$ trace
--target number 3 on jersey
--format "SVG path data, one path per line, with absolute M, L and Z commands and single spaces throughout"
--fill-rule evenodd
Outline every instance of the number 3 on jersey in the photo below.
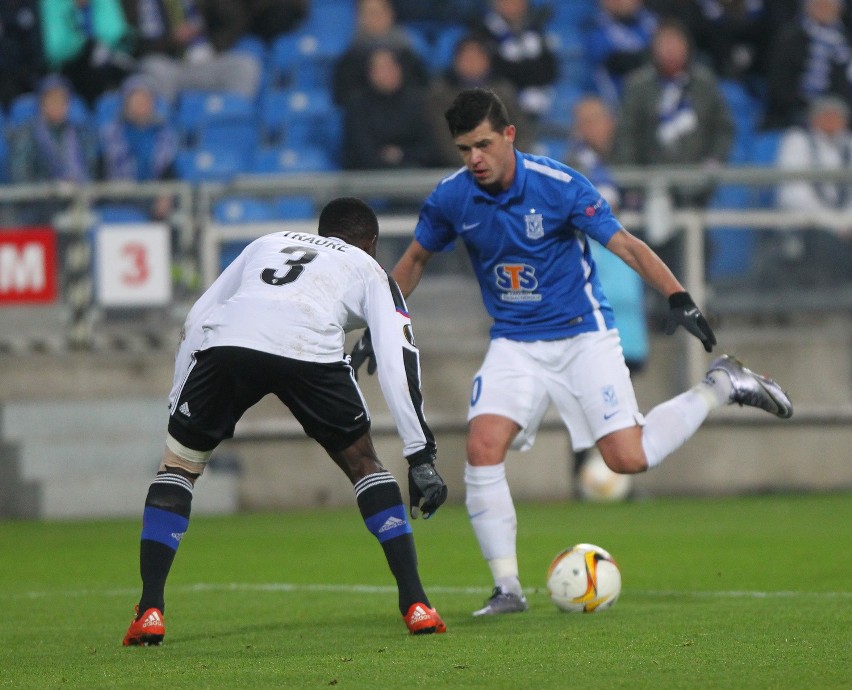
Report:
M 279 286 L 291 283 L 297 279 L 304 270 L 304 266 L 313 260 L 317 256 L 317 252 L 313 249 L 295 246 L 289 246 L 281 249 L 281 253 L 288 254 L 301 253 L 301 256 L 289 259 L 284 262 L 284 266 L 283 273 L 279 274 L 280 269 L 276 268 L 266 268 L 261 273 L 261 279 L 266 283 L 273 286 Z

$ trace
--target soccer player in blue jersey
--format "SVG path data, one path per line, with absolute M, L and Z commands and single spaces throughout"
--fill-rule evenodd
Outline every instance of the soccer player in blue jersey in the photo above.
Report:
M 460 92 L 445 117 L 465 167 L 441 181 L 425 202 L 411 243 L 391 273 L 406 297 L 415 289 L 431 256 L 460 240 L 467 248 L 486 308 L 493 319 L 489 350 L 472 383 L 465 474 L 467 511 L 483 554 L 492 572 L 495 587 L 492 596 L 474 616 L 526 611 L 527 605 L 519 580 L 516 553 L 516 516 L 503 463 L 508 449 L 530 449 L 544 413 L 552 402 L 568 428 L 575 450 L 597 446 L 607 465 L 618 473 L 639 473 L 656 466 L 694 434 L 712 409 L 731 403 L 758 407 L 785 419 L 793 414 L 790 400 L 776 383 L 745 368 L 734 357 L 722 356 L 712 363 L 703 382 L 642 415 L 639 410 L 612 313 L 597 276 L 588 238 L 592 237 L 621 258 L 651 286 L 669 299 L 670 311 L 667 334 L 682 325 L 711 351 L 717 340 L 703 315 L 663 261 L 643 242 L 621 227 L 597 189 L 580 173 L 552 159 L 519 152 L 514 147 L 515 131 L 499 98 L 484 88 Z M 353 353 L 353 367 L 369 358 L 369 334 L 365 334 Z

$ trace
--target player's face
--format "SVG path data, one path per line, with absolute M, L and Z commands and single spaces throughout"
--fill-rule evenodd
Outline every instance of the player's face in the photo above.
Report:
M 477 183 L 484 188 L 497 191 L 507 189 L 511 186 L 515 172 L 515 157 L 514 150 L 515 126 L 509 125 L 498 133 L 493 129 L 491 123 L 486 119 L 474 129 L 454 138 L 457 148 L 467 169 L 472 173 Z

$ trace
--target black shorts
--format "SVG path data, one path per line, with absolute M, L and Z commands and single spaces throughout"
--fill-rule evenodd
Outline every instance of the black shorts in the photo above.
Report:
M 370 430 L 370 419 L 352 369 L 346 362 L 324 363 L 307 362 L 240 347 L 222 346 L 196 352 L 189 373 L 170 413 L 168 433 L 184 446 L 197 451 L 213 450 L 222 440 L 233 437 L 236 424 L 245 412 L 267 394 L 273 393 L 289 408 L 308 436 L 316 440 L 330 452 L 341 451 Z

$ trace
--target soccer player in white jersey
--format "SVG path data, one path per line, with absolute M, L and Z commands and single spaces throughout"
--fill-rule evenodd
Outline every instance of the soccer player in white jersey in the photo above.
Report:
M 639 473 L 656 466 L 694 434 L 711 410 L 731 402 L 758 407 L 785 419 L 793 414 L 790 400 L 775 382 L 751 372 L 732 357 L 722 356 L 711 364 L 704 380 L 680 395 L 653 408 L 646 416 L 640 414 L 610 307 L 601 288 L 587 238 L 594 238 L 633 268 L 644 281 L 668 298 L 670 311 L 667 334 L 682 325 L 711 351 L 716 341 L 710 326 L 676 277 L 646 244 L 622 228 L 597 190 L 580 173 L 552 159 L 519 152 L 514 147 L 515 129 L 498 97 L 484 88 L 462 91 L 445 115 L 464 167 L 440 182 L 423 205 L 413 240 L 391 273 L 406 297 L 415 289 L 432 254 L 447 249 L 458 239 L 466 245 L 487 311 L 493 319 L 490 347 L 472 385 L 465 473 L 466 505 L 475 535 L 491 570 L 495 585 L 492 596 L 474 616 L 526 611 L 527 605 L 519 579 L 516 552 L 516 517 L 503 462 L 509 448 L 529 449 L 546 409 L 553 402 L 568 429 L 576 451 L 596 445 L 609 468 L 620 473 Z M 370 356 L 368 332 L 353 352 L 352 365 L 356 368 Z
M 165 582 L 178 547 L 188 525 L 194 484 L 218 443 L 233 436 L 235 425 L 245 411 L 270 392 L 278 397 L 351 480 L 365 525 L 378 539 L 398 586 L 400 611 L 411 634 L 441 633 L 447 629 L 425 594 L 419 575 L 412 532 L 398 483 L 377 458 L 370 436 L 370 416 L 343 348 L 346 331 L 367 326 L 374 335 L 381 387 L 397 426 L 409 465 L 410 517 L 430 517 L 446 499 L 448 489 L 434 467 L 437 446 L 425 419 L 421 394 L 419 354 L 414 342 L 409 315 L 399 288 L 375 260 L 379 226 L 373 210 L 357 198 L 339 198 L 324 206 L 318 221 L 318 233 L 280 232 L 256 239 L 225 270 L 189 311 L 177 356 L 164 459 L 147 493 L 139 553 L 143 592 L 123 645 L 157 645 L 164 639 Z

